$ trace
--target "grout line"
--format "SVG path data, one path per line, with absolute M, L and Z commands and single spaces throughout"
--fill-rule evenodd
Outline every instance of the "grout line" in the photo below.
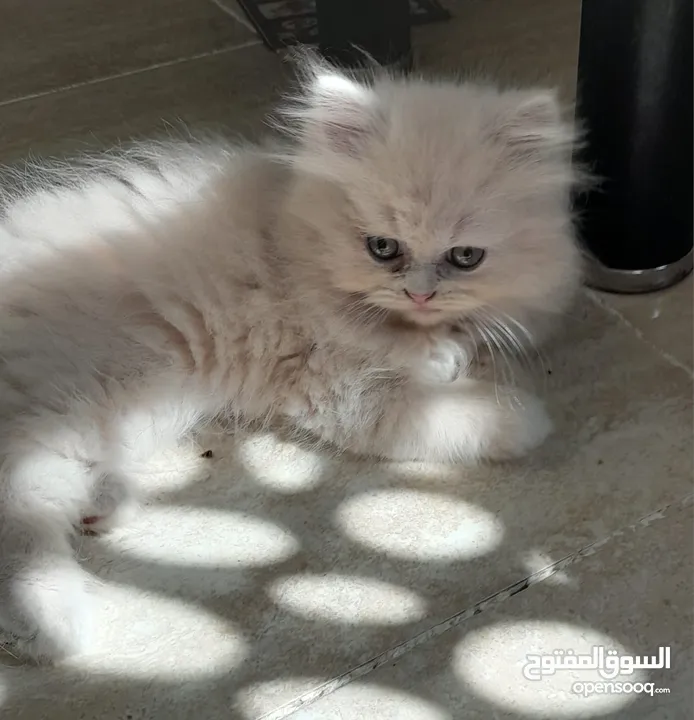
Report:
M 210 2 L 218 8 L 222 12 L 257 35 L 257 30 L 250 21 L 246 18 L 244 13 L 233 9 L 229 7 L 221 0 L 210 0 Z
M 543 581 L 586 557 L 593 555 L 605 545 L 628 532 L 634 532 L 664 518 L 670 511 L 682 509 L 692 504 L 694 494 L 690 494 L 680 499 L 672 502 L 642 517 L 635 522 L 617 529 L 601 539 L 593 542 L 517 582 L 506 587 L 461 612 L 456 614 L 407 640 L 383 652 L 367 661 L 312 690 L 308 691 L 292 701 L 260 717 L 259 720 L 284 720 L 303 707 L 331 694 L 355 680 L 361 678 L 384 665 L 400 658 L 413 649 L 431 640 L 460 625 L 467 620 L 499 605 L 513 596 Z
M 617 309 L 611 305 L 596 292 L 588 288 L 584 288 L 586 294 L 593 303 L 603 309 L 610 315 L 614 317 L 630 329 L 638 338 L 652 349 L 664 360 L 675 367 L 686 372 L 691 379 L 694 379 L 694 370 L 685 363 L 661 348 L 648 339 L 640 329 L 636 326 Z
M 104 76 L 22 96 L 0 101 L 0 108 L 30 100 L 38 99 L 63 92 L 90 86 L 118 79 L 134 76 L 154 70 L 178 65 L 198 60 L 216 56 L 258 45 L 263 43 L 258 39 L 254 39 L 242 43 L 171 60 L 157 63 L 144 67 Z

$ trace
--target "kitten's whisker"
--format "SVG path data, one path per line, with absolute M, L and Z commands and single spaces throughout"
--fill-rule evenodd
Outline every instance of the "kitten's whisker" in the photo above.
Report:
M 525 362 L 526 367 L 530 368 L 531 362 L 526 349 L 520 340 L 504 322 L 488 313 L 488 320 L 498 329 L 502 336 L 506 345 L 514 358 L 516 355 Z
M 509 379 L 511 385 L 515 385 L 516 381 L 515 373 L 511 361 L 514 355 L 510 351 L 505 337 L 498 332 L 495 323 L 489 323 L 494 319 L 480 313 L 479 318 L 481 322 L 481 326 L 484 326 L 489 339 L 499 351 L 505 367 L 508 371 L 509 375 L 504 375 L 502 379 L 505 381 Z
M 385 317 L 386 311 L 380 308 L 372 307 L 366 310 L 362 316 L 358 316 L 356 319 L 360 320 L 364 324 L 370 324 L 375 325 L 380 323 L 383 319 Z
M 493 382 L 497 403 L 500 402 L 498 391 L 497 369 L 494 354 L 494 350 L 488 339 L 484 326 L 474 317 L 470 316 L 470 321 L 480 336 L 483 342 L 487 347 L 492 365 L 493 377 Z
M 500 355 L 509 374 L 504 376 L 509 385 L 516 385 L 516 378 L 512 361 L 513 359 L 513 355 L 510 351 L 503 335 L 500 335 L 494 324 L 488 326 L 489 334 L 499 349 Z
M 344 313 L 344 317 L 348 323 L 361 324 L 375 324 L 384 318 L 387 311 L 381 308 L 371 305 L 364 304 L 363 301 L 361 301 L 348 308 Z
M 523 337 L 527 339 L 527 343 L 523 343 L 523 350 L 529 364 L 531 363 L 530 357 L 527 353 L 528 347 L 533 350 L 542 371 L 543 379 L 546 384 L 547 372 L 545 358 L 543 353 L 536 343 L 532 334 L 524 325 L 511 315 L 491 305 L 489 307 L 501 315 L 514 325 L 523 335 Z

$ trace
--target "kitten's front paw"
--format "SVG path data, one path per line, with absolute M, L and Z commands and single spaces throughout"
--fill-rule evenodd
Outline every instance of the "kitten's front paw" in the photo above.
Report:
M 515 393 L 501 400 L 503 404 L 496 427 L 489 440 L 486 454 L 489 459 L 496 460 L 505 460 L 521 457 L 542 444 L 552 432 L 553 424 L 541 402 L 530 395 Z
M 426 384 L 445 384 L 454 382 L 464 373 L 470 362 L 470 358 L 459 344 L 449 339 L 438 341 L 432 344 L 429 350 L 418 364 L 412 368 L 412 377 L 419 382 Z

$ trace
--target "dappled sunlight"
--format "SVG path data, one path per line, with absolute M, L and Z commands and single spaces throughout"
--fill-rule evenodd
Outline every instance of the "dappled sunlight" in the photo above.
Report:
M 78 555 L 84 568 L 100 581 L 95 593 L 95 649 L 52 669 L 8 668 L 4 711 L 48 718 L 56 696 L 64 703 L 61 718 L 88 716 L 98 708 L 113 717 L 171 718 L 172 707 L 182 717 L 237 717 L 244 720 L 306 720 L 384 718 L 411 720 L 486 720 L 507 714 L 532 720 L 596 719 L 637 702 L 639 707 L 649 699 L 635 694 L 582 696 L 570 692 L 570 671 L 532 682 L 522 675 L 525 654 L 565 648 L 580 653 L 595 644 L 620 647 L 587 626 L 604 627 L 601 601 L 586 608 L 582 627 L 571 623 L 581 565 L 551 568 L 566 555 L 554 538 L 580 535 L 572 516 L 562 515 L 547 526 L 552 486 L 530 472 L 510 475 L 507 467 L 474 469 L 410 463 L 379 463 L 311 451 L 264 436 L 215 438 L 208 475 L 195 483 L 155 479 L 160 490 L 137 515 L 109 536 L 78 539 Z M 539 572 L 554 596 L 550 606 L 535 606 L 526 620 L 527 576 Z M 499 624 L 499 611 L 509 619 Z
M 493 514 L 475 505 L 440 494 L 402 488 L 404 489 L 384 489 L 360 494 L 343 503 L 336 512 L 336 522 L 348 537 L 374 550 L 403 559 L 448 561 L 475 558 L 491 552 L 501 544 L 504 534 L 504 527 Z
M 287 531 L 275 524 L 243 512 L 205 508 L 190 508 L 170 506 L 146 507 L 130 525 L 127 534 L 118 533 L 111 538 L 106 537 L 103 542 L 119 553 L 128 553 L 131 557 L 151 561 L 175 562 L 180 565 L 246 567 L 262 566 L 275 563 L 289 558 L 299 550 L 299 542 Z M 165 532 L 156 532 L 159 527 Z
M 582 718 L 597 718 L 625 707 L 637 699 L 635 694 L 594 694 L 586 697 L 571 691 L 576 682 L 607 682 L 596 669 L 562 669 L 537 679 L 528 679 L 522 674 L 528 655 L 551 655 L 556 651 L 572 651 L 576 655 L 591 655 L 593 648 L 599 646 L 625 654 L 632 652 L 613 639 L 591 628 L 552 620 L 520 620 L 491 624 L 469 633 L 456 646 L 451 660 L 454 672 L 470 692 L 498 707 L 535 719 L 546 718 L 552 720 Z M 614 677 L 613 682 L 644 682 L 648 678 L 642 670 L 635 670 L 632 674 Z
M 310 705 L 292 716 L 292 720 L 325 720 L 329 717 L 336 718 L 352 718 L 400 720 L 460 720 L 438 705 L 406 691 L 378 685 L 355 682 L 340 690 L 339 705 L 334 714 L 326 716 L 325 707 L 315 708 Z
M 239 458 L 247 470 L 253 474 L 255 481 L 277 492 L 290 494 L 309 490 L 322 480 L 323 459 L 318 453 L 292 443 L 282 442 L 272 434 L 268 433 L 247 437 L 240 443 Z
M 237 696 L 239 709 L 244 720 L 255 720 L 262 717 L 300 696 L 324 685 L 330 678 L 315 676 L 310 677 L 299 676 L 294 674 L 265 682 L 253 683 L 241 689 Z
M 539 550 L 535 549 L 527 551 L 521 553 L 521 562 L 527 574 L 532 575 L 548 569 L 561 558 L 558 557 L 554 559 L 548 554 Z M 577 581 L 571 577 L 567 570 L 554 570 L 550 573 L 543 573 L 543 582 L 548 585 L 557 586 L 565 586 L 575 588 L 579 587 Z
M 335 573 L 328 573 L 323 575 L 295 575 L 274 581 L 268 591 L 278 605 L 290 609 L 299 615 L 358 625 L 378 624 L 391 625 L 421 620 L 426 614 L 426 604 L 416 593 L 392 584 L 366 578 Z
M 98 631 L 94 634 L 95 645 L 85 653 L 69 659 L 64 665 L 68 669 L 100 675 L 105 673 L 137 679 L 173 679 L 181 681 L 204 677 L 239 666 L 249 655 L 249 645 L 242 632 L 231 622 L 197 605 L 128 587 L 109 585 L 96 589 L 95 598 L 99 604 L 97 617 L 102 629 L 111 629 L 110 633 Z

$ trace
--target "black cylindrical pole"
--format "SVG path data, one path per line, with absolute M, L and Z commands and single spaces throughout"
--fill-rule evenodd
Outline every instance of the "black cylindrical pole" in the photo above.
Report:
M 581 202 L 583 241 L 594 261 L 590 262 L 589 282 L 598 288 L 619 292 L 643 292 L 671 285 L 692 270 L 693 170 L 693 104 L 692 41 L 693 29 L 692 0 L 583 0 L 578 75 L 578 112 L 587 129 L 587 146 L 583 158 L 602 180 L 597 190 L 589 193 Z
M 411 62 L 411 45 L 409 0 L 316 0 L 316 5 L 320 53 L 330 61 L 341 66 L 359 68 L 367 64 L 367 54 L 382 65 L 396 65 L 407 68 Z

